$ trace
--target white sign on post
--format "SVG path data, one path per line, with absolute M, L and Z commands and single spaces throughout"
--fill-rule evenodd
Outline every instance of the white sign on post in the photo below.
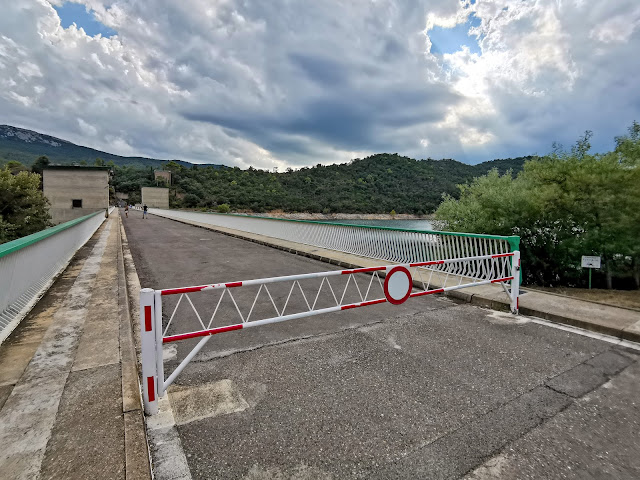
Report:
M 594 268 L 598 269 L 601 268 L 601 257 L 599 256 L 582 256 L 582 267 L 585 268 Z

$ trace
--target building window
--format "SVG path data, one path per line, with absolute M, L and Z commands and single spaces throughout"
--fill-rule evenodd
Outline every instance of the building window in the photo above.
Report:
M 72 208 L 82 208 L 82 199 L 72 199 Z

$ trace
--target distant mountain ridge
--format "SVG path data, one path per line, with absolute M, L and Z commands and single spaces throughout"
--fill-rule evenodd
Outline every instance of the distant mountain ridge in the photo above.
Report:
M 29 130 L 0 124 L 0 167 L 9 160 L 17 160 L 29 167 L 40 155 L 46 155 L 52 164 L 78 164 L 83 161 L 92 166 L 98 157 L 119 167 L 132 166 L 138 168 L 116 168 L 112 186 L 118 191 L 139 196 L 141 187 L 155 185 L 154 175 L 148 168 L 167 168 L 173 172 L 171 204 L 175 207 L 195 207 L 208 208 L 227 203 L 234 209 L 242 209 L 259 212 L 277 209 L 288 211 L 355 213 L 387 213 L 391 211 L 420 214 L 433 212 L 441 202 L 443 194 L 459 196 L 457 185 L 468 182 L 495 168 L 501 175 L 510 170 L 515 175 L 522 169 L 525 162 L 537 158 L 532 156 L 492 160 L 472 165 L 449 159 L 430 159 L 418 160 L 392 153 L 380 153 L 341 164 L 319 165 L 278 173 L 254 168 L 242 169 L 212 164 L 194 164 L 184 161 L 173 161 L 139 157 L 124 157 L 77 145 L 62 139 Z
M 159 168 L 171 160 L 164 160 L 144 157 L 126 157 L 113 154 L 87 147 L 78 145 L 62 139 L 34 131 L 8 125 L 0 125 L 0 164 L 10 160 L 15 160 L 29 166 L 40 156 L 46 155 L 53 164 L 77 164 L 83 161 L 90 165 L 94 164 L 96 158 L 101 158 L 106 162 L 110 161 L 119 166 L 129 165 L 140 166 L 148 166 Z M 193 163 L 180 160 L 172 160 L 177 163 L 186 167 L 192 167 Z M 226 167 L 219 164 L 207 164 L 216 167 Z

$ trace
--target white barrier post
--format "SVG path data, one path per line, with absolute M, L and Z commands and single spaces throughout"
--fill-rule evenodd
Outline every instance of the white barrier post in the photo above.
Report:
M 156 347 L 155 351 L 156 355 L 157 393 L 158 398 L 164 396 L 164 378 L 163 355 L 163 342 L 162 338 L 163 336 L 162 313 L 162 296 L 161 291 L 155 291 L 155 297 L 154 301 L 155 305 L 155 331 Z
M 158 410 L 157 397 L 158 376 L 157 371 L 156 333 L 157 329 L 155 302 L 155 293 L 153 289 L 145 288 L 140 290 L 140 314 L 141 336 L 141 358 L 142 368 L 143 400 L 145 413 L 149 415 L 156 414 Z
M 511 290 L 510 294 L 511 300 L 510 304 L 511 312 L 514 314 L 518 314 L 519 308 L 519 301 L 520 279 L 520 251 L 514 251 L 512 259 L 512 274 L 513 278 L 511 281 Z

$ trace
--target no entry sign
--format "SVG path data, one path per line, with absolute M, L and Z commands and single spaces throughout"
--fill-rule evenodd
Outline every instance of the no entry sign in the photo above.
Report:
M 395 266 L 395 267 L 388 269 L 386 275 L 384 283 L 384 293 L 387 300 L 394 305 L 398 305 L 403 303 L 409 298 L 412 288 L 412 278 L 408 269 L 402 266 Z

